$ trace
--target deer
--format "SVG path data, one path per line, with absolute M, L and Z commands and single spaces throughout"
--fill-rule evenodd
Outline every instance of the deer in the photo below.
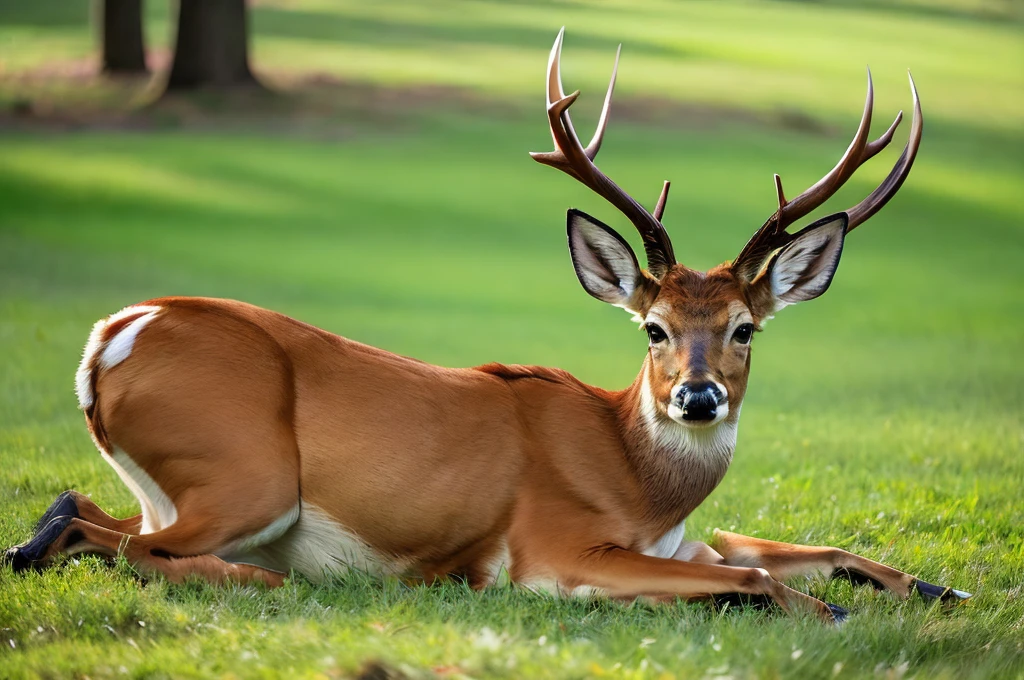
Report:
M 583 147 L 568 113 L 580 92 L 564 94 L 560 69 L 564 27 L 551 48 L 546 77 L 546 113 L 555 150 L 530 155 L 585 185 L 625 215 L 641 235 L 648 267 L 644 270 L 625 239 L 605 223 L 575 208 L 567 212 L 567 242 L 576 276 L 588 295 L 629 312 L 644 328 L 649 343 L 636 381 L 618 392 L 587 385 L 561 369 L 493 363 L 471 368 L 444 368 L 374 348 L 256 306 L 220 298 L 164 297 L 132 305 L 95 323 L 75 378 L 77 398 L 97 450 L 139 500 L 140 514 L 115 519 L 80 491 L 65 491 L 44 512 L 31 539 L 4 554 L 14 571 L 45 567 L 61 554 L 89 553 L 125 558 L 143 577 L 281 586 L 292 572 L 317 582 L 355 571 L 420 580 L 461 579 L 477 590 L 494 584 L 502 574 L 527 589 L 562 595 L 654 600 L 745 598 L 834 624 L 846 618 L 848 611 L 785 584 L 800 576 L 842 577 L 905 597 L 956 602 L 971 596 L 838 548 L 794 545 L 715 530 L 711 543 L 685 540 L 685 521 L 719 484 L 731 463 L 751 362 L 751 337 L 783 307 L 821 296 L 831 285 L 848 233 L 878 212 L 898 191 L 911 170 L 922 138 L 922 110 L 912 76 L 913 120 L 906 148 L 884 181 L 859 204 L 791 233 L 786 229 L 828 200 L 866 162 L 890 144 L 903 112 L 879 139 L 869 140 L 874 93 L 869 70 L 866 103 L 856 134 L 842 158 L 819 182 L 789 201 L 776 174 L 778 207 L 733 259 L 702 273 L 678 263 L 662 220 L 670 184 L 666 182 L 651 213 L 594 165 L 607 125 L 618 68 L 618 52 L 594 137 Z

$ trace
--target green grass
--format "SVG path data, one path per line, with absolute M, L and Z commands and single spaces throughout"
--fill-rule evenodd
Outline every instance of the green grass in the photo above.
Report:
M 606 388 L 626 386 L 641 365 L 645 343 L 625 315 L 589 299 L 578 286 L 565 253 L 563 211 L 573 204 L 615 224 L 638 249 L 640 240 L 596 198 L 524 155 L 550 144 L 538 102 L 546 52 L 559 26 L 567 25 L 566 86 L 585 88 L 577 124 L 589 131 L 616 42 L 624 42 L 619 108 L 602 152 L 602 167 L 642 200 L 652 201 L 663 178 L 675 182 L 666 220 L 681 260 L 703 268 L 733 256 L 773 207 L 772 171 L 781 173 L 792 195 L 824 173 L 846 145 L 860 107 L 865 61 L 875 73 L 878 124 L 909 101 L 903 69 L 913 67 L 928 121 L 919 161 L 898 199 L 850 238 L 835 283 L 823 299 L 782 312 L 757 339 L 736 460 L 724 482 L 688 522 L 689 538 L 707 538 L 715 526 L 779 540 L 836 545 L 978 595 L 951 613 L 839 583 L 799 584 L 855 612 L 839 631 L 769 612 L 552 600 L 507 587 L 476 594 L 456 585 L 428 588 L 356 578 L 321 588 L 296 578 L 279 591 L 141 582 L 124 563 L 112 569 L 90 556 L 26 577 L 0 568 L 0 676 L 347 676 L 374 658 L 414 676 L 531 677 L 1022 677 L 1024 666 L 1024 426 L 1024 276 L 1023 30 L 1012 3 L 950 0 L 940 3 L 599 3 L 260 3 L 254 13 L 256 66 L 275 77 L 315 72 L 408 94 L 414 86 L 458 86 L 473 94 L 339 104 L 309 121 L 293 112 L 277 122 L 146 118 L 146 128 L 52 131 L 32 123 L 1 134 L 0 178 L 0 546 L 22 541 L 56 493 L 76 487 L 119 516 L 137 512 L 134 498 L 94 451 L 75 403 L 71 379 L 92 321 L 129 303 L 165 293 L 243 298 L 373 345 L 450 366 L 499 361 L 557 365 Z M 82 59 L 94 49 L 86 14 L 76 3 L 0 7 L 0 103 L 31 96 L 70 110 L 95 96 L 99 83 L 38 76 L 48 65 Z M 866 168 L 828 207 L 850 206 L 883 177 L 897 150 Z M 147 2 L 151 44 L 167 44 L 167 7 Z

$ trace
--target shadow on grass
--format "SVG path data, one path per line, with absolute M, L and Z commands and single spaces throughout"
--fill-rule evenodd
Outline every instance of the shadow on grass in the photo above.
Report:
M 253 9 L 253 27 L 256 35 L 295 39 L 364 45 L 443 50 L 447 48 L 470 46 L 518 48 L 547 52 L 559 27 L 553 24 L 548 30 L 503 23 L 489 23 L 485 27 L 442 23 L 447 17 L 443 14 L 438 16 L 438 22 L 386 20 L 347 15 L 340 12 L 322 12 L 306 10 L 287 10 L 269 7 L 259 7 Z M 611 56 L 619 43 L 614 39 L 574 29 L 570 38 L 574 49 L 606 50 Z M 678 59 L 696 55 L 687 51 L 650 42 L 640 42 L 629 47 L 631 51 L 657 56 L 669 56 Z M 590 11 L 583 5 L 571 10 L 583 14 Z
M 76 27 L 88 24 L 91 17 L 91 3 L 80 0 L 36 0 L 31 2 L 11 1 L 0 4 L 0 25 L 13 26 L 24 26 L 45 28 L 66 27 Z

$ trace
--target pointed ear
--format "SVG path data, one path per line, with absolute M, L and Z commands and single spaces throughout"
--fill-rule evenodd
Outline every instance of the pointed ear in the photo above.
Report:
M 837 268 L 843 248 L 848 220 L 847 213 L 839 213 L 824 218 L 800 231 L 793 240 L 776 254 L 762 273 L 752 284 L 752 294 L 758 315 L 766 318 L 788 305 L 818 297 L 828 289 Z
M 610 227 L 581 211 L 570 209 L 567 216 L 567 226 L 569 249 L 577 277 L 585 290 L 593 297 L 637 314 L 645 314 L 657 293 L 658 284 L 641 270 L 634 252 L 623 238 Z

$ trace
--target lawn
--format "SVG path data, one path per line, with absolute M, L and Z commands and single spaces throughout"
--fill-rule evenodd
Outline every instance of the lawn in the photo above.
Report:
M 161 106 L 105 125 L 104 106 L 139 87 L 106 85 L 81 75 L 94 49 L 86 3 L 56 1 L 0 6 L 0 103 L 7 111 L 30 99 L 39 116 L 0 115 L 0 545 L 22 542 L 51 500 L 66 488 L 80 489 L 117 516 L 137 513 L 135 499 L 94 449 L 76 406 L 72 378 L 91 323 L 127 304 L 166 293 L 231 297 L 268 307 L 358 340 L 439 364 L 463 366 L 495 361 L 557 365 L 594 384 L 621 389 L 638 371 L 647 343 L 627 316 L 586 296 L 575 279 L 565 247 L 564 210 L 575 205 L 615 225 L 641 251 L 630 225 L 580 187 L 525 155 L 550 145 L 540 97 L 547 51 L 559 27 L 566 24 L 565 85 L 585 90 L 575 117 L 583 135 L 592 127 L 617 43 L 624 43 L 618 98 L 601 166 L 640 200 L 652 203 L 663 179 L 674 180 L 666 222 L 681 261 L 704 269 L 733 256 L 774 207 L 773 171 L 793 196 L 828 170 L 849 142 L 862 106 L 865 62 L 876 77 L 876 130 L 910 101 L 905 72 L 912 67 L 928 121 L 919 160 L 896 200 L 849 239 L 835 283 L 822 299 L 784 311 L 758 335 L 735 463 L 722 484 L 687 522 L 688 538 L 707 539 L 715 527 L 786 541 L 839 546 L 977 596 L 952 612 L 833 581 L 797 584 L 854 612 L 839 630 L 757 609 L 554 600 L 506 586 L 475 594 L 458 585 L 427 587 L 359 578 L 317 587 L 297 576 L 277 591 L 143 581 L 128 566 L 86 557 L 25 576 L 0 567 L 0 676 L 348 677 L 373 662 L 414 677 L 1024 677 L 1024 304 L 1024 30 L 1018 4 L 993 0 L 925 2 L 656 2 L 555 3 L 262 1 L 253 10 L 255 68 L 269 81 L 299 88 L 296 106 L 270 101 L 268 114 Z M 899 155 L 895 147 L 864 169 L 826 209 L 848 208 L 874 187 Z M 149 1 L 147 31 L 157 61 L 168 43 L 168 9 Z

